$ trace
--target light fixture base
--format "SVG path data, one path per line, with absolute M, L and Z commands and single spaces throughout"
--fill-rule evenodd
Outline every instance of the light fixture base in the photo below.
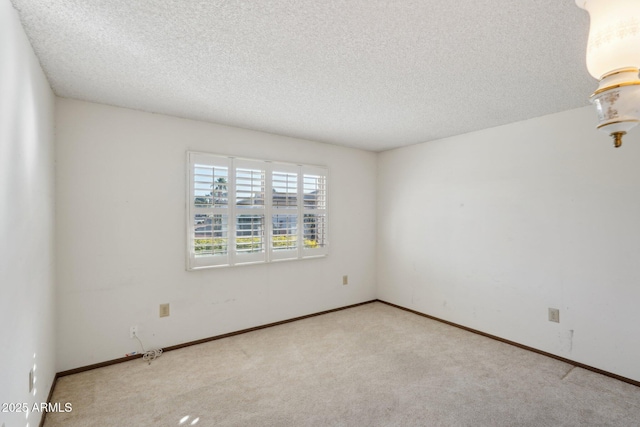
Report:
M 625 67 L 609 71 L 604 75 L 599 86 L 590 99 L 596 108 L 598 116 L 598 128 L 613 138 L 615 147 L 620 147 L 622 143 L 622 136 L 640 123 L 640 81 L 638 67 Z

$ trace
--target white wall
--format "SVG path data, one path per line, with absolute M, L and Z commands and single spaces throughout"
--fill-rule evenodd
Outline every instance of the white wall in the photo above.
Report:
M 9 0 L 0 0 L 0 325 L 0 403 L 23 402 L 31 405 L 36 402 L 45 402 L 55 374 L 54 326 L 54 258 L 53 254 L 54 222 L 54 96 L 24 33 L 18 17 Z M 11 426 L 38 425 L 40 413 L 24 414 L 0 412 L 0 424 Z M 36 378 L 35 393 L 29 394 L 28 385 L 29 371 L 36 364 Z
M 376 154 L 368 152 L 217 125 L 67 99 L 57 99 L 57 162 L 58 338 L 58 371 L 66 370 L 124 356 L 126 352 L 139 350 L 137 342 L 129 338 L 129 326 L 138 325 L 140 336 L 147 347 L 163 347 L 373 299 L 375 295 L 375 202 Z M 185 166 L 187 150 L 324 165 L 330 168 L 330 255 L 325 258 L 187 272 L 185 268 Z M 171 303 L 171 317 L 160 319 L 157 312 L 160 303 Z M 349 285 L 342 286 L 343 274 L 349 274 Z
M 626 135 L 623 147 L 614 150 L 609 137 L 595 130 L 595 113 L 588 107 L 382 153 L 378 165 L 378 298 L 640 381 L 640 343 L 638 326 L 640 322 L 640 204 L 640 130 Z M 560 324 L 547 321 L 547 308 L 560 308 Z

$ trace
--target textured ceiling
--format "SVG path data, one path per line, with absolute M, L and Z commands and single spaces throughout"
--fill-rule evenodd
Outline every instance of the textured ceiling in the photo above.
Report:
M 23 25 L 56 95 L 201 120 L 376 151 L 423 142 L 587 105 L 596 83 L 587 73 L 584 57 L 589 21 L 587 13 L 577 7 L 574 0 L 542 0 L 530 1 L 496 0 L 455 1 L 447 0 L 331 0 L 191 1 L 166 0 L 11 0 L 21 17 Z

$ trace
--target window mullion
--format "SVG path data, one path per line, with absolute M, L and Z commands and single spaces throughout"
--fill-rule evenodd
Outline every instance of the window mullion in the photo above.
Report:
M 303 218 L 304 214 L 304 188 L 303 171 L 301 166 L 298 166 L 297 179 L 298 182 L 297 187 L 297 255 L 298 258 L 302 258 L 303 254 L 304 240 Z
M 273 179 L 272 172 L 273 170 L 271 162 L 267 162 L 265 166 L 265 199 L 264 203 L 265 209 L 265 231 L 266 235 L 265 244 L 266 245 L 265 250 L 266 262 L 270 262 L 272 259 L 272 244 L 273 222 L 272 216 L 273 214 L 272 204 L 273 200 L 272 187 L 273 189 L 272 180 Z
M 236 176 L 235 159 L 230 157 L 230 164 L 229 168 L 227 189 L 228 195 L 227 199 L 228 219 L 228 249 L 229 265 L 235 265 L 236 257 L 236 235 L 237 231 L 236 208 Z

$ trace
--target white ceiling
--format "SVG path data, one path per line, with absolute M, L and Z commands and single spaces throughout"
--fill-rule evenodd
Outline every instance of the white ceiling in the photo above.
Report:
M 60 96 L 173 115 L 375 151 L 414 144 L 588 105 L 588 97 L 597 84 L 587 73 L 584 58 L 589 22 L 587 13 L 575 6 L 575 0 L 516 1 L 512 0 L 330 0 L 228 0 L 11 0 L 20 14 L 25 29 L 55 93 Z

